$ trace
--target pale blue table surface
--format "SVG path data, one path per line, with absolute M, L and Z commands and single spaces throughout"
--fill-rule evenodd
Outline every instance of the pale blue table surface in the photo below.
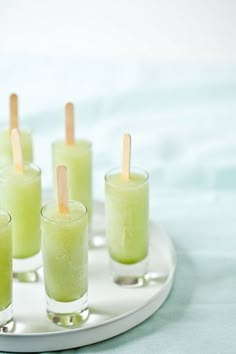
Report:
M 236 353 L 236 173 L 236 66 L 208 65 L 164 64 L 152 62 L 74 60 L 67 58 L 27 58 L 23 56 L 18 64 L 4 57 L 0 60 L 1 101 L 6 102 L 0 107 L 1 123 L 7 120 L 8 94 L 15 90 L 20 95 L 20 110 L 22 125 L 33 127 L 35 139 L 35 160 L 43 169 L 43 186 L 47 188 L 51 186 L 50 151 L 50 141 L 63 136 L 63 104 L 70 99 L 76 103 L 77 123 L 77 135 L 93 140 L 94 162 L 94 197 L 103 200 L 103 177 L 105 172 L 112 167 L 119 165 L 122 133 L 128 130 L 133 136 L 132 164 L 144 167 L 150 172 L 150 210 L 151 218 L 162 225 L 172 238 L 177 252 L 177 268 L 174 286 L 169 297 L 160 310 L 139 326 L 121 335 L 106 341 L 82 348 L 69 350 L 61 353 L 112 353 L 161 354 Z

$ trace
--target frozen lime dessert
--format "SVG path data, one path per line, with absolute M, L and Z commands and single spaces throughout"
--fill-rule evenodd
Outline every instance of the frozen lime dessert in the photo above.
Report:
M 0 173 L 0 201 L 2 209 L 6 210 L 11 215 L 12 219 L 13 256 L 15 258 L 25 258 L 30 257 L 36 254 L 40 251 L 40 219 L 41 197 L 41 172 L 39 168 L 30 164 L 24 165 L 23 174 L 16 172 L 13 166 L 9 166 L 2 169 Z
M 146 258 L 148 254 L 148 174 L 144 171 L 138 169 L 131 171 L 129 180 L 125 181 L 122 179 L 120 171 L 114 170 L 108 173 L 105 178 L 105 198 L 106 220 L 106 230 L 109 252 L 112 259 L 117 262 L 128 265 L 137 263 Z
M 12 245 L 11 224 L 11 218 L 9 214 L 3 211 L 0 211 L 0 311 L 4 310 L 11 304 L 12 300 Z
M 8 130 L 0 132 L 0 167 L 11 164 L 12 162 L 12 148 L 10 131 Z M 33 161 L 33 153 L 32 140 L 31 133 L 25 130 L 20 130 L 22 149 L 23 158 L 25 162 L 29 163 Z
M 68 186 L 69 200 L 75 200 L 80 202 L 85 205 L 88 211 L 88 219 L 90 224 L 92 213 L 92 150 L 91 143 L 87 141 L 83 140 L 76 140 L 75 144 L 67 144 L 61 141 L 55 142 L 52 148 L 53 167 L 54 181 L 55 179 L 55 173 L 57 165 L 65 165 L 67 169 Z M 56 184 L 54 182 L 54 187 Z
M 53 299 L 59 302 L 72 302 L 80 298 L 87 293 L 88 285 L 88 221 L 86 209 L 81 203 L 74 201 L 69 201 L 69 214 L 59 214 L 57 204 L 53 202 L 45 205 L 41 210 L 42 226 L 42 247 L 44 271 L 44 277 L 46 292 L 49 298 Z

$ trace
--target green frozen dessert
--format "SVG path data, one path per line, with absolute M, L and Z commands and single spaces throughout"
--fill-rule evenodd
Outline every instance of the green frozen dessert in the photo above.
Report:
M 148 253 L 148 176 L 146 172 L 141 170 L 134 170 L 130 172 L 129 180 L 122 179 L 121 172 L 117 170 L 113 170 L 106 175 L 105 180 L 105 191 L 106 223 L 106 229 L 109 252 L 112 259 L 117 262 L 128 265 L 134 264 L 141 261 L 147 257 Z
M 79 201 L 87 207 L 88 213 L 89 224 L 92 216 L 92 147 L 90 142 L 83 140 L 77 140 L 72 144 L 67 144 L 62 141 L 55 142 L 52 149 L 53 161 L 53 172 L 55 177 L 56 166 L 60 164 L 67 166 L 68 186 L 69 200 L 74 200 Z M 54 187 L 56 184 L 54 182 Z
M 26 130 L 20 129 L 19 125 L 18 110 L 18 96 L 15 94 L 10 94 L 10 106 L 9 129 L 0 132 L 0 167 L 5 166 L 11 164 L 13 160 L 12 137 L 12 132 L 15 128 L 19 132 L 20 136 L 21 146 L 21 150 L 23 161 L 30 164 L 33 160 L 33 153 L 32 140 L 31 133 Z
M 25 258 L 30 257 L 36 254 L 40 251 L 40 219 L 41 197 L 41 172 L 39 168 L 31 164 L 25 164 L 22 173 L 18 173 L 13 166 L 4 167 L 0 172 L 0 197 L 1 207 L 5 210 L 9 212 L 12 217 L 13 256 L 15 258 Z
M 11 218 L 9 214 L 1 210 L 0 213 L 0 311 L 4 310 L 11 304 L 12 300 L 12 245 L 11 222 Z
M 42 247 L 44 270 L 44 277 L 47 296 L 52 299 L 59 302 L 71 302 L 81 298 L 87 293 L 88 285 L 88 243 L 87 234 L 88 222 L 86 209 L 81 203 L 74 201 L 70 201 L 68 205 L 69 207 L 69 214 L 62 214 L 58 212 L 57 202 L 52 202 L 44 206 L 41 211 L 42 219 Z
M 12 162 L 12 153 L 11 136 L 10 131 L 4 131 L 0 132 L 0 167 L 11 164 Z M 32 138 L 30 132 L 29 132 L 25 130 L 20 130 L 21 139 L 22 147 L 22 152 L 24 161 L 29 163 L 33 161 L 33 157 Z
M 86 140 L 77 140 L 75 136 L 74 109 L 74 105 L 70 102 L 65 105 L 65 141 L 56 141 L 52 146 L 52 157 L 54 181 L 54 189 L 56 193 L 56 168 L 59 164 L 65 166 L 67 171 L 68 189 L 68 196 L 69 200 L 73 200 L 81 202 L 87 209 L 88 213 L 88 220 L 91 224 L 92 212 L 92 147 L 90 142 Z

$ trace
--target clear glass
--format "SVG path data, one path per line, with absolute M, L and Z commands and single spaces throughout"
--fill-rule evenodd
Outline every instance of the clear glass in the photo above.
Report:
M 106 224 L 106 231 L 108 247 L 111 263 L 111 271 L 114 282 L 123 286 L 143 286 L 148 265 L 148 246 L 149 232 L 148 228 L 149 220 L 149 196 L 148 187 L 149 175 L 144 169 L 132 168 L 129 181 L 122 180 L 120 169 L 114 169 L 108 172 L 105 176 L 105 202 Z
M 32 164 L 24 164 L 24 170 L 23 174 L 16 173 L 13 166 L 8 166 L 1 169 L 0 174 L 0 204 L 3 209 L 8 211 L 12 217 L 13 258 L 13 271 L 20 281 L 24 281 L 28 282 L 37 280 L 37 276 L 33 276 L 36 270 L 42 266 L 40 250 L 41 246 L 40 218 L 41 200 L 41 170 L 36 166 Z
M 57 141 L 52 144 L 52 158 L 54 181 L 54 190 L 56 194 L 56 172 L 56 166 L 61 164 L 67 166 L 68 185 L 68 189 L 69 199 L 78 201 L 85 205 L 87 209 L 88 213 L 88 221 L 90 225 L 92 221 L 92 145 L 90 141 L 84 140 L 76 140 L 75 144 L 69 145 L 62 141 Z
M 10 130 L 4 129 L 6 130 L 1 131 L 0 134 L 0 167 L 3 167 L 12 163 L 12 147 L 10 134 Z M 30 131 L 26 129 L 20 129 L 21 139 L 22 146 L 23 158 L 25 162 L 29 163 L 33 162 L 33 151 L 32 140 L 32 136 Z
M 12 280 L 13 276 L 12 267 L 12 233 L 11 216 L 6 212 L 0 209 L 0 277 L 1 281 L 0 292 L 0 333 L 5 333 L 13 330 L 14 325 L 13 317 L 12 298 Z
M 48 203 L 41 209 L 42 235 L 42 247 L 44 274 L 44 280 L 46 295 L 46 304 L 48 316 L 55 324 L 66 327 L 73 327 L 87 319 L 89 313 L 87 296 L 88 290 L 88 216 L 86 207 L 82 203 L 75 201 L 69 201 L 69 214 L 59 214 L 56 201 Z

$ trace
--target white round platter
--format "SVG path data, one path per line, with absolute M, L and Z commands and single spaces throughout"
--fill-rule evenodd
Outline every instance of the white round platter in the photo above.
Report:
M 150 244 L 149 265 L 151 281 L 141 288 L 125 288 L 113 283 L 109 273 L 109 258 L 105 247 L 89 249 L 89 305 L 90 315 L 87 321 L 74 329 L 67 329 L 56 326 L 46 317 L 42 269 L 39 273 L 39 281 L 35 283 L 21 283 L 14 280 L 13 289 L 13 295 L 14 317 L 16 324 L 14 333 L 0 333 L 0 350 L 11 352 L 34 352 L 62 350 L 83 346 L 105 340 L 120 334 L 141 323 L 159 309 L 167 297 L 172 287 L 176 264 L 176 258 L 173 245 L 167 234 L 156 224 L 150 222 Z M 97 202 L 95 209 L 94 223 L 98 228 L 98 238 L 100 243 L 104 233 L 103 222 L 103 206 Z M 96 229 L 92 232 L 96 237 Z

